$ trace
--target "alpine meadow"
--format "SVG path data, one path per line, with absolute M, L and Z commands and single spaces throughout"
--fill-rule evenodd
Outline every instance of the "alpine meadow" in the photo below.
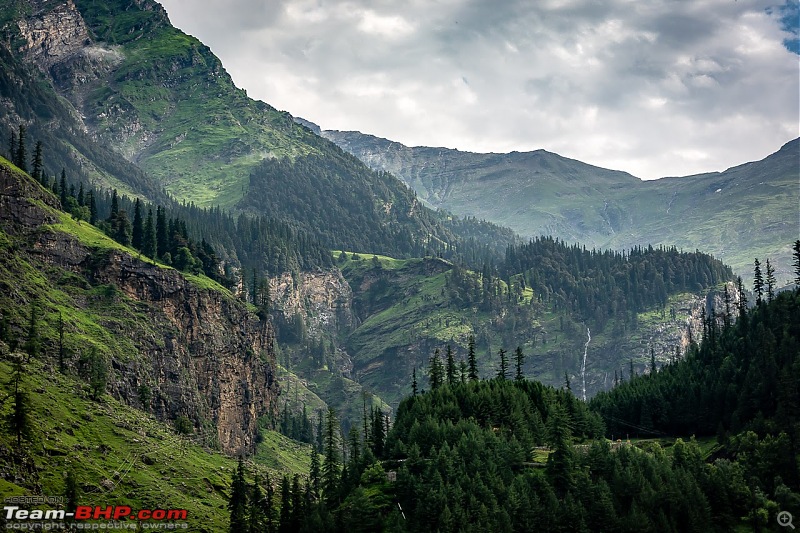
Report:
M 800 146 L 795 105 L 767 115 L 784 101 L 760 96 L 734 110 L 725 107 L 732 90 L 741 98 L 749 84 L 731 81 L 741 65 L 774 56 L 797 67 L 797 4 L 725 6 L 706 30 L 716 36 L 746 24 L 753 36 L 717 56 L 699 36 L 709 2 L 666 16 L 661 0 L 634 6 L 503 2 L 465 2 L 391 7 L 377 2 L 198 2 L 142 0 L 9 0 L 0 4 L 0 463 L 1 525 L 8 530 L 105 529 L 178 529 L 206 533 L 592 531 L 788 531 L 800 516 Z M 509 143 L 519 129 L 502 107 L 540 120 L 521 135 L 532 146 L 568 123 L 579 144 L 642 149 L 630 165 L 655 156 L 646 140 L 631 141 L 641 124 L 623 113 L 626 105 L 675 115 L 668 121 L 652 118 L 662 151 L 693 162 L 732 152 L 702 136 L 724 123 L 734 149 L 747 128 L 736 121 L 758 111 L 749 139 L 762 147 L 762 125 L 775 129 L 773 153 L 688 176 L 646 180 L 542 149 L 481 152 L 467 142 L 473 134 Z M 614 95 L 613 76 L 651 76 L 665 56 L 631 59 L 631 37 L 681 52 L 674 71 L 692 79 L 641 106 Z M 174 26 L 171 17 L 204 29 L 222 51 L 235 48 L 254 75 L 233 77 L 208 45 Z M 516 57 L 526 53 L 543 78 L 522 84 L 542 109 L 515 97 Z M 301 118 L 248 95 L 268 87 L 281 99 L 294 93 Z M 558 107 L 561 93 L 590 98 L 601 120 Z M 403 142 L 345 129 L 360 120 L 369 130 L 376 114 Z M 545 63 L 529 47 L 531 39 L 564 44 Z M 454 63 L 466 72 L 444 91 L 427 77 L 447 74 Z M 442 139 L 440 147 L 410 145 L 418 128 Z M 475 42 L 508 55 L 488 62 Z M 788 112 L 794 122 L 789 137 L 777 125 Z M 339 131 L 315 125 L 344 115 Z M 468 129 L 476 107 L 484 107 L 477 131 Z M 675 78 L 668 72 L 653 78 L 673 89 Z M 307 114 L 322 105 L 331 113 L 319 118 Z M 583 72 L 573 61 L 590 54 Z M 592 138 L 601 121 L 607 138 Z

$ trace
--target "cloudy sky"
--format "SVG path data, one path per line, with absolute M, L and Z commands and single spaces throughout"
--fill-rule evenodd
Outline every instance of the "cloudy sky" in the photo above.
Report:
M 196 0 L 161 0 L 174 25 L 206 42 L 221 59 L 238 86 L 245 88 L 250 96 L 317 123 L 324 129 L 357 130 L 411 145 L 442 146 L 480 152 L 544 149 L 601 166 L 623 170 L 645 179 L 720 170 L 748 161 L 761 159 L 800 134 L 800 72 L 797 52 L 798 0 L 783 5 L 759 0 L 358 0 L 203 0 L 201 9 Z

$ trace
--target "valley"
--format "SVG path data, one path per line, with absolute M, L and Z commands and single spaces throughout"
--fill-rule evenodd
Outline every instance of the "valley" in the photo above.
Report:
M 207 46 L 172 25 L 163 7 L 153 0 L 15 0 L 0 6 L 0 370 L 0 493 L 3 497 L 54 496 L 66 511 L 81 505 L 184 509 L 192 531 L 528 531 L 740 530 L 771 527 L 782 510 L 800 515 L 798 317 L 800 273 L 798 140 L 764 159 L 717 173 L 647 181 L 543 151 L 484 154 L 403 145 L 357 132 L 329 131 L 246 96 Z M 20 522 L 10 513 L 0 523 L 11 529 Z

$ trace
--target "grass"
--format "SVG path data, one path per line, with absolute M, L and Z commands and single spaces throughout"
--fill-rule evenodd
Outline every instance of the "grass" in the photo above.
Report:
M 80 488 L 78 502 L 82 505 L 129 505 L 134 508 L 179 508 L 188 510 L 188 522 L 192 531 L 215 532 L 227 529 L 227 496 L 236 460 L 206 447 L 207 436 L 202 430 L 187 436 L 178 435 L 168 426 L 155 420 L 152 416 L 127 406 L 104 394 L 100 401 L 89 400 L 86 384 L 49 369 L 38 360 L 33 360 L 26 366 L 24 387 L 30 394 L 35 428 L 31 440 L 25 444 L 21 452 L 17 451 L 15 437 L 6 432 L 0 433 L 4 471 L 15 472 L 18 483 L 0 480 L 0 492 L 6 496 L 24 494 L 63 495 L 65 487 L 65 474 L 71 470 L 76 477 Z M 306 473 L 308 469 L 308 450 L 268 430 L 250 467 L 250 471 L 269 472 L 273 481 L 285 473 Z M 22 470 L 12 459 L 20 453 L 34 462 L 35 472 Z M 7 360 L 0 360 L 0 373 L 8 376 L 12 370 Z M 7 394 L 9 385 L 4 381 L 1 389 Z

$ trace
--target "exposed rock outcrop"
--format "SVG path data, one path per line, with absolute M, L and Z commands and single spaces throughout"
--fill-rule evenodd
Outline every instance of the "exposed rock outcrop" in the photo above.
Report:
M 18 21 L 19 30 L 26 43 L 20 50 L 41 69 L 46 72 L 54 65 L 76 54 L 92 42 L 87 26 L 72 0 L 57 3 L 49 2 L 32 2 L 33 7 L 39 10 L 32 16 Z
M 352 290 L 338 270 L 318 272 L 304 272 L 294 275 L 287 273 L 270 280 L 270 294 L 274 305 L 288 316 L 300 313 L 304 320 L 308 332 L 313 336 L 318 336 L 319 332 L 324 330 L 333 333 L 348 329 L 353 325 L 352 306 Z
M 275 415 L 277 390 L 272 326 L 249 312 L 246 306 L 222 289 L 203 288 L 188 280 L 176 270 L 161 267 L 136 257 L 124 249 L 111 246 L 99 249 L 91 247 L 72 234 L 47 226 L 59 222 L 56 199 L 27 176 L 0 164 L 0 227 L 23 244 L 18 252 L 47 267 L 57 276 L 66 271 L 78 276 L 90 287 L 108 289 L 104 297 L 109 306 L 132 310 L 124 321 L 110 319 L 115 313 L 109 308 L 109 321 L 102 321 L 102 326 L 116 335 L 125 337 L 134 348 L 133 353 L 113 353 L 111 362 L 114 371 L 109 382 L 109 391 L 123 401 L 152 412 L 160 419 L 168 421 L 184 416 L 194 423 L 195 430 L 208 444 L 217 444 L 229 454 L 249 453 L 254 447 L 259 417 Z M 73 302 L 79 306 L 82 297 L 78 292 Z

